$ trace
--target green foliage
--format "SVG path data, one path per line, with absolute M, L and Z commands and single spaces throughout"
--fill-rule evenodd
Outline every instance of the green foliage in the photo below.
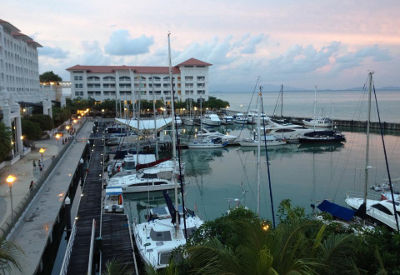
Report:
M 221 109 L 225 108 L 229 106 L 229 103 L 230 102 L 219 99 L 218 99 L 215 97 L 210 96 L 208 100 L 203 103 L 203 108 L 217 109 Z
M 281 202 L 278 208 L 277 215 L 281 223 L 291 222 L 304 219 L 306 218 L 304 208 L 298 207 L 292 207 L 290 199 L 286 199 L 282 201 Z
M 11 151 L 12 148 L 11 143 L 11 132 L 10 128 L 5 126 L 4 123 L 0 122 L 0 162 L 4 161 L 8 156 Z
M 62 108 L 53 106 L 53 111 L 52 109 L 53 115 L 54 126 L 57 127 L 67 120 L 71 117 L 71 112 L 69 108 L 64 107 Z
M 13 243 L 6 240 L 5 238 L 1 237 L 0 240 L 0 274 L 10 274 L 12 267 L 16 268 L 20 271 L 22 271 L 21 267 L 17 260 L 17 255 L 23 251 Z
M 23 135 L 24 135 L 30 140 L 37 140 L 41 138 L 42 132 L 39 123 L 31 121 L 28 119 L 23 119 L 25 118 L 21 119 L 22 131 Z
M 128 271 L 127 266 L 122 264 L 115 259 L 111 260 L 106 263 L 106 269 L 103 274 L 104 275 L 125 275 L 132 274 L 132 273 Z
M 49 71 L 45 72 L 39 76 L 40 78 L 40 82 L 48 83 L 52 82 L 56 82 L 57 83 L 63 80 L 62 79 L 62 78 L 56 74 L 52 71 Z
M 42 114 L 34 114 L 32 115 L 24 118 L 34 122 L 35 122 L 39 124 L 42 131 L 54 129 L 54 124 L 53 120 L 50 116 Z

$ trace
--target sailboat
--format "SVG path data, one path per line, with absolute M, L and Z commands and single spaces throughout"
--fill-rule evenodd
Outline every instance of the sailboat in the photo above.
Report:
M 318 117 L 316 116 L 317 100 L 317 88 L 315 85 L 314 96 L 314 109 L 313 118 L 311 119 L 304 119 L 303 121 L 304 125 L 310 127 L 329 128 L 333 126 L 333 122 L 330 118 L 324 117 Z
M 134 237 L 139 253 L 144 261 L 156 269 L 165 268 L 168 264 L 172 251 L 181 245 L 185 245 L 188 237 L 198 228 L 203 224 L 202 220 L 184 206 L 183 194 L 182 173 L 180 177 L 181 183 L 182 207 L 178 203 L 178 185 L 174 176 L 171 181 L 175 184 L 174 192 L 175 194 L 175 207 L 166 191 L 163 192 L 166 201 L 167 207 L 151 209 L 146 222 L 134 225 Z M 169 73 L 172 88 L 171 113 L 173 119 L 175 117 L 174 102 L 174 96 L 172 74 L 170 42 L 170 34 L 168 34 Z M 174 164 L 176 159 L 176 136 L 175 122 L 172 125 L 172 147 Z M 184 225 L 183 229 L 180 224 Z M 180 162 L 178 157 L 178 164 Z
M 400 208 L 395 208 L 400 206 L 400 202 L 394 201 L 394 196 L 392 191 L 392 200 L 377 200 L 367 199 L 368 192 L 368 188 L 369 170 L 371 168 L 369 160 L 370 129 L 371 113 L 371 98 L 373 81 L 372 78 L 372 72 L 369 72 L 369 77 L 368 110 L 367 130 L 366 137 L 366 147 L 365 170 L 364 194 L 363 198 L 347 195 L 345 200 L 346 204 L 352 208 L 357 210 L 364 218 L 368 217 L 374 220 L 384 224 L 393 229 L 399 231 L 398 221 L 400 218 Z M 388 167 L 388 163 L 386 162 L 390 185 L 391 185 L 390 175 Z M 385 158 L 386 160 L 386 150 L 384 146 Z M 384 145 L 383 135 L 382 137 L 383 145 Z M 378 116 L 379 118 L 379 111 Z

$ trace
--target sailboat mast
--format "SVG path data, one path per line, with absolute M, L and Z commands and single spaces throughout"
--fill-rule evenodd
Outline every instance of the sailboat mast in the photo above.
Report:
M 281 119 L 283 116 L 283 84 L 281 84 Z
M 176 143 L 175 124 L 175 120 L 174 99 L 173 89 L 172 68 L 171 54 L 170 43 L 170 33 L 168 33 L 168 48 L 169 70 L 169 75 L 171 90 L 171 106 L 172 128 L 172 150 L 173 170 L 175 174 L 176 168 Z M 176 232 L 175 230 L 176 235 L 177 235 L 179 228 L 179 215 L 178 194 L 178 184 L 174 176 L 173 175 L 172 180 L 174 181 L 175 185 L 175 198 L 176 220 Z
M 257 214 L 260 215 L 260 172 L 261 168 L 260 165 L 261 145 L 261 134 L 260 130 L 261 126 L 260 124 L 261 118 L 261 99 L 259 99 L 258 102 L 258 110 L 257 129 L 258 140 L 257 151 Z M 261 86 L 260 89 L 259 97 L 261 97 Z
M 368 102 L 368 118 L 367 122 L 366 139 L 366 148 L 365 169 L 365 173 L 364 194 L 364 200 L 365 208 L 366 210 L 367 202 L 368 180 L 369 172 L 368 174 L 369 164 L 369 152 L 370 134 L 370 130 L 371 110 L 371 105 L 372 85 L 372 78 L 373 72 L 369 72 L 369 81 Z
M 316 115 L 317 99 L 317 86 L 315 86 L 314 95 L 314 104 L 313 119 L 314 121 L 313 126 L 315 132 L 316 123 L 315 118 L 316 120 Z
M 158 153 L 158 142 L 157 133 L 156 116 L 156 102 L 154 88 L 154 80 L 153 82 L 154 76 L 152 76 L 152 85 L 153 103 L 153 108 L 154 126 L 154 130 L 155 146 L 156 160 L 160 159 L 159 158 Z

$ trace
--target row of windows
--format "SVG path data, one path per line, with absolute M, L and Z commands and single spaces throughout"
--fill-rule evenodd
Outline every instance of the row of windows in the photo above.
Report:
M 103 92 L 103 95 L 114 95 L 117 93 L 114 91 L 102 91 L 104 92 L 98 91 L 88 91 L 88 95 L 101 95 Z M 156 90 L 158 91 L 154 91 L 155 96 L 156 95 L 160 95 L 162 94 L 167 95 L 171 94 L 171 91 L 162 91 Z M 130 95 L 133 93 L 130 91 L 119 91 L 120 95 Z M 153 95 L 153 91 L 141 91 L 141 95 L 145 95 L 150 94 L 148 95 Z M 193 89 L 188 91 L 185 91 L 185 95 L 193 95 L 194 93 Z M 205 95 L 205 90 L 198 90 L 197 93 L 199 95 Z M 76 91 L 75 94 L 77 96 L 83 96 L 83 91 Z M 180 91 L 178 91 L 178 94 L 180 94 Z
M 86 85 L 89 88 L 100 88 L 102 84 L 96 83 L 90 83 Z M 163 83 L 163 85 L 155 83 L 154 86 L 156 88 L 164 87 L 165 88 L 169 88 L 171 84 L 167 83 Z M 102 88 L 113 88 L 115 87 L 115 83 L 104 83 Z M 119 83 L 119 87 L 122 88 L 131 88 L 131 84 L 123 83 Z M 134 86 L 136 88 L 146 88 L 147 84 L 141 84 L 135 83 Z M 185 87 L 189 88 L 193 88 L 195 84 L 191 83 L 185 83 Z M 83 84 L 81 83 L 76 83 L 74 88 L 83 88 Z M 204 83 L 197 83 L 197 87 L 202 88 L 206 87 Z M 152 82 L 147 86 L 152 87 L 154 87 L 153 86 Z M 178 83 L 178 85 L 174 85 L 179 88 L 182 86 Z
M 136 75 L 135 80 L 141 80 L 145 81 L 147 80 L 150 82 L 154 80 L 156 82 L 161 80 L 161 77 L 155 77 L 157 76 L 145 78 L 147 77 L 141 77 L 137 76 Z M 87 81 L 100 81 L 100 77 L 96 76 L 89 76 L 88 78 L 87 76 Z M 104 78 L 103 76 L 103 81 L 115 81 L 115 77 L 111 76 L 105 76 Z M 131 78 L 127 76 L 121 76 L 120 78 L 119 76 L 119 81 L 131 81 Z M 75 75 L 74 78 L 75 81 L 81 81 L 83 80 L 83 76 L 79 75 Z M 185 76 L 185 81 L 193 81 L 195 77 L 191 76 Z M 205 81 L 205 76 L 197 76 L 197 81 Z M 169 76 L 167 76 L 162 78 L 163 81 L 168 81 L 170 80 Z M 180 80 L 180 77 L 173 77 L 174 80 Z

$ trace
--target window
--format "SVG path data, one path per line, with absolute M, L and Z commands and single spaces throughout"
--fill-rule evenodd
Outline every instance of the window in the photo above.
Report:
M 131 86 L 131 84 L 126 84 L 120 83 L 119 86 L 121 88 L 130 88 Z
M 83 88 L 83 84 L 75 84 L 75 88 Z
M 115 87 L 115 83 L 106 83 L 102 85 L 104 86 L 102 87 L 107 88 L 114 88 Z
M 193 76 L 185 76 L 185 81 L 193 81 Z
M 197 87 L 203 87 L 201 88 L 205 87 L 205 84 L 204 83 L 197 83 Z
M 121 76 L 123 77 L 119 77 L 119 81 L 130 81 L 130 77 L 126 76 Z
M 205 94 L 205 91 L 203 90 L 199 90 L 198 89 L 197 94 Z
M 170 91 L 164 91 L 164 94 L 170 94 Z
M 197 81 L 205 81 L 205 76 L 198 76 L 197 79 Z
M 185 87 L 193 87 L 193 83 L 185 83 Z
M 167 76 L 162 79 L 165 81 L 169 81 L 170 80 L 169 76 Z
M 115 81 L 115 77 L 109 76 L 107 76 L 103 78 L 103 81 Z
M 165 83 L 164 82 L 163 87 L 170 87 L 170 84 L 169 83 Z
M 98 81 L 101 79 L 99 77 L 95 76 L 91 76 L 86 79 L 89 81 Z
M 374 204 L 376 205 L 372 205 L 371 207 L 381 211 L 386 214 L 389 215 L 393 215 L 386 207 L 380 204 Z

